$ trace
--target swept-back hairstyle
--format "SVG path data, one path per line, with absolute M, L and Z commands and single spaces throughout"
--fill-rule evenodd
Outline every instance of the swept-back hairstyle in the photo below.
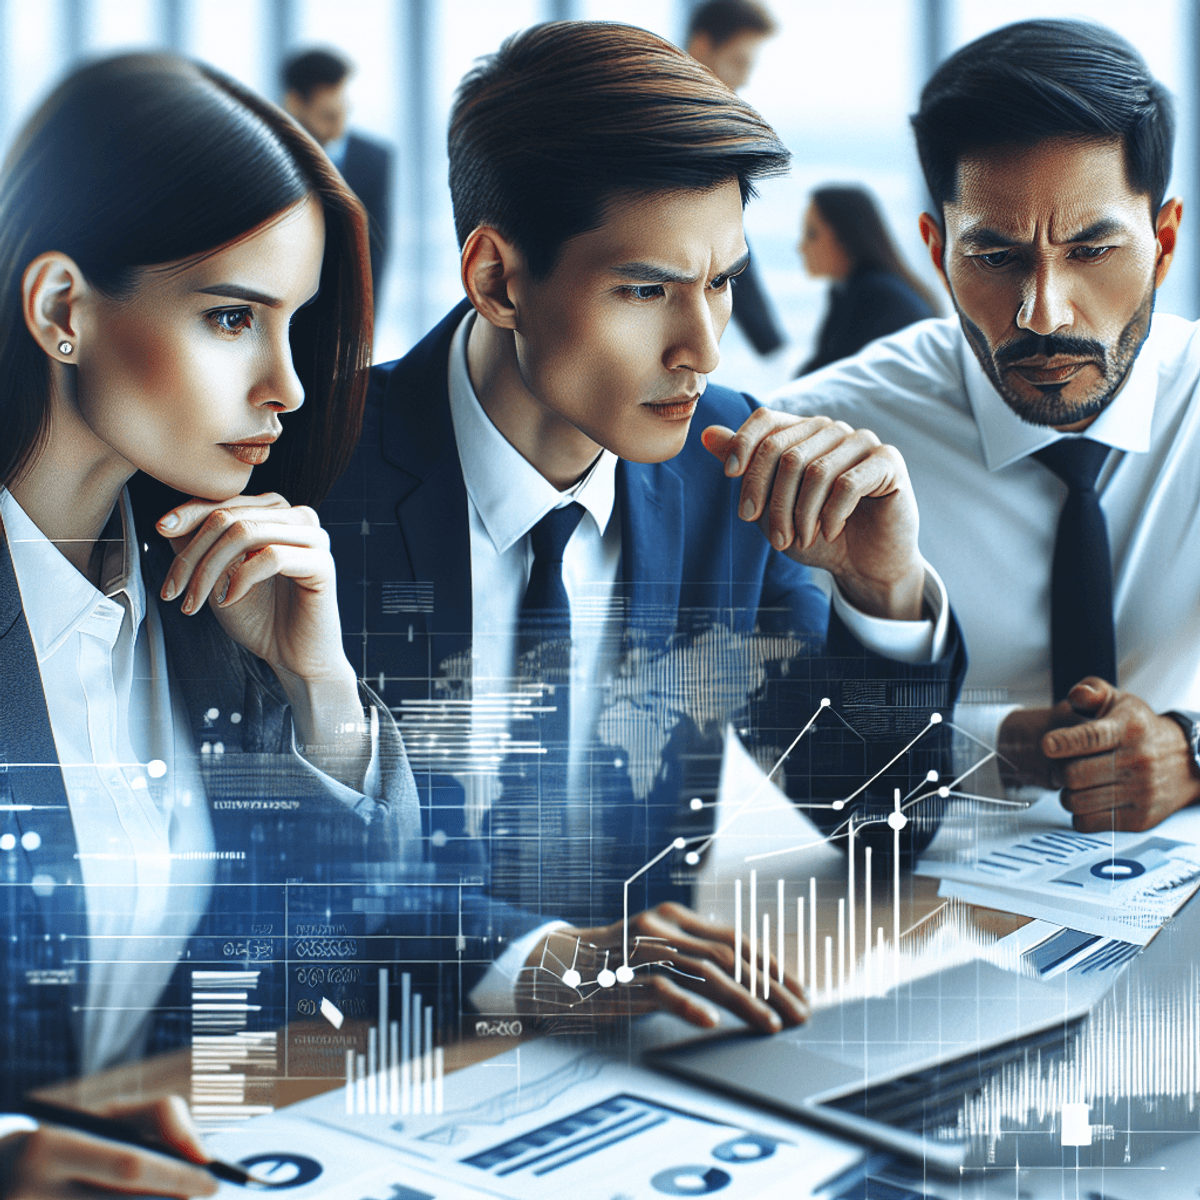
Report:
M 1138 52 L 1116 33 L 1100 25 L 1075 20 L 1032 20 L 1005 26 L 963 47 L 939 66 L 922 91 L 919 110 L 912 118 L 920 160 L 931 196 L 939 207 L 955 199 L 958 163 L 966 155 L 999 145 L 1030 145 L 1048 138 L 1120 139 L 1124 146 L 1129 186 L 1149 196 L 1153 215 L 1161 205 L 1171 172 L 1174 125 L 1173 107 L 1168 91 L 1154 79 Z
M 133 294 L 146 267 L 201 260 L 312 194 L 322 204 L 325 221 L 325 248 L 318 299 L 295 315 L 291 335 L 293 359 L 307 401 L 285 421 L 285 431 L 267 463 L 254 469 L 254 490 L 277 490 L 294 503 L 317 504 L 349 460 L 360 428 L 370 360 L 371 301 L 365 217 L 359 204 L 312 139 L 278 109 L 208 66 L 165 55 L 131 54 L 94 62 L 72 73 L 49 95 L 17 139 L 0 176 L 0 483 L 8 483 L 33 461 L 48 433 L 50 380 L 49 359 L 28 331 L 22 313 L 22 276 L 29 262 L 46 251 L 60 251 L 74 259 L 91 285 L 118 301 Z
M 493 225 L 520 249 L 535 279 L 551 273 L 566 240 L 602 225 L 607 203 L 618 196 L 665 191 L 705 190 L 736 178 L 744 203 L 754 192 L 752 180 L 785 172 L 790 155 L 769 125 L 748 105 L 681 49 L 642 29 L 610 22 L 549 22 L 513 36 L 464 77 L 454 101 L 449 124 L 449 180 L 459 245 L 481 224 Z
M 932 293 L 905 263 L 894 243 L 875 200 L 869 191 L 857 185 L 825 185 L 811 192 L 812 201 L 846 253 L 854 269 L 869 268 L 886 272 L 903 280 L 937 313 L 940 307 Z

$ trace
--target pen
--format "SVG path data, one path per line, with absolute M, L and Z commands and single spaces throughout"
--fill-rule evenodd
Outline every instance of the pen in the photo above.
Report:
M 63 1126 L 110 1140 L 144 1149 L 201 1167 L 219 1179 L 243 1186 L 266 1188 L 274 1185 L 258 1179 L 241 1167 L 218 1160 L 196 1163 L 178 1150 L 148 1137 L 134 1125 L 121 1120 L 99 1116 L 88 1112 L 26 1097 L 20 1104 L 19 1111 L 36 1120 Z

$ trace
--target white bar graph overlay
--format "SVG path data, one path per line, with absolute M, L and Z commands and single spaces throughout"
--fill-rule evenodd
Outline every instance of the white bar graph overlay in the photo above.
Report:
M 366 1054 L 346 1050 L 345 1075 L 346 1113 L 353 1115 L 379 1114 L 399 1115 L 443 1112 L 444 1052 L 442 1046 L 435 1046 L 434 1009 L 423 1004 L 421 995 L 412 991 L 409 973 L 401 974 L 400 1021 L 389 1020 L 388 993 L 388 968 L 379 968 L 379 1023 L 368 1028 Z

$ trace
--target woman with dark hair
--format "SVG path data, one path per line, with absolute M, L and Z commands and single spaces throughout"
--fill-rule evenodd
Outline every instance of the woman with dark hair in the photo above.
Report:
M 858 352 L 866 343 L 939 313 L 935 297 L 904 263 L 869 192 L 857 186 L 824 186 L 813 191 L 804 217 L 799 251 L 810 276 L 832 280 L 827 310 L 818 334 L 815 351 L 797 373 L 797 377 Z
M 303 879 L 376 879 L 416 848 L 415 792 L 395 727 L 360 686 L 342 648 L 332 557 L 313 510 L 349 458 L 359 432 L 369 364 L 371 307 L 366 226 L 362 210 L 314 142 L 281 112 L 208 67 L 165 56 L 127 55 L 82 67 L 51 93 L 17 141 L 0 178 L 0 758 L 0 868 L 7 916 L 0 979 L 5 1004 L 0 1109 L 16 1106 L 26 1089 L 184 1042 L 190 1032 L 191 969 L 220 954 L 205 938 L 229 937 L 246 911 L 269 915 L 275 884 Z M 0 1140 L 0 1194 L 50 1196 L 101 1187 L 171 1196 L 209 1193 L 214 1180 L 187 1165 L 50 1126 Z M 198 1162 L 202 1153 L 179 1107 L 163 1102 L 132 1114 Z M 282 974 L 268 975 L 258 996 L 265 1017 L 284 1023 Z

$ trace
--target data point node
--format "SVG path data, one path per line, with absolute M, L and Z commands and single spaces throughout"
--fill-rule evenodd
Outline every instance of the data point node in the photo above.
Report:
M 690 851 L 685 856 L 685 863 L 690 866 L 695 866 L 699 864 L 700 860 L 700 855 L 694 851 Z
M 937 789 L 939 797 L 944 799 L 950 797 L 950 788 L 943 786 Z
M 677 850 L 683 849 L 686 845 L 686 839 L 681 836 L 674 838 L 673 847 Z
M 940 776 L 938 771 L 934 770 L 929 770 L 926 777 L 928 782 L 937 782 Z
M 613 971 L 606 968 L 600 971 L 597 977 L 597 982 L 601 988 L 611 988 L 616 983 L 616 977 Z
M 837 811 L 841 811 L 845 806 L 845 801 L 841 800 L 837 800 L 832 803 L 832 808 Z
M 931 715 L 930 720 L 930 724 L 940 724 L 943 719 L 940 713 L 935 712 Z
M 907 816 L 900 811 L 890 813 L 887 819 L 888 826 L 896 831 L 903 830 L 906 826 L 908 822 Z
M 567 969 L 562 976 L 562 981 L 564 985 L 570 988 L 577 988 L 581 982 L 581 975 L 576 969 Z
M 827 697 L 823 697 L 820 702 L 820 706 L 822 708 L 831 706 L 831 699 Z
M 690 807 L 692 811 L 700 811 L 703 807 L 703 800 L 699 797 L 695 797 L 690 800 Z
M 166 774 L 167 768 L 165 762 L 160 759 L 153 759 L 147 765 L 147 771 L 151 778 L 161 778 Z
M 617 982 L 624 984 L 630 983 L 634 978 L 634 972 L 632 968 L 627 965 L 622 965 L 616 969 L 615 975 Z

